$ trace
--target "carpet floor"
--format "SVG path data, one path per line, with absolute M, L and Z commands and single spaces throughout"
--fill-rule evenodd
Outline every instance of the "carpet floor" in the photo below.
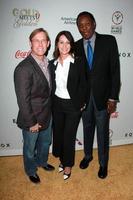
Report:
M 29 181 L 28 177 L 25 174 L 23 168 L 23 156 L 0 157 L 0 200 L 133 200 L 133 144 L 128 145 L 121 145 L 123 146 L 110 147 L 110 155 L 108 177 L 102 180 L 98 178 L 97 173 L 99 168 L 98 161 L 97 153 L 97 149 L 94 149 L 93 159 L 88 168 L 83 170 L 80 169 L 79 166 L 80 161 L 83 157 L 83 151 L 81 150 L 76 152 L 75 166 L 73 167 L 71 176 L 68 180 L 64 181 L 62 173 L 58 173 L 58 166 L 59 162 L 58 159 L 53 157 L 51 153 L 49 156 L 49 163 L 55 166 L 55 170 L 53 172 L 49 172 L 45 171 L 41 168 L 38 169 L 38 175 L 40 176 L 41 182 L 40 184 L 36 185 Z

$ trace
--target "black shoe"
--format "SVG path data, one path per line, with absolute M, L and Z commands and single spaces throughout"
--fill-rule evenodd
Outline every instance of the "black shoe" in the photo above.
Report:
M 47 164 L 47 166 L 45 166 L 41 167 L 47 171 L 52 171 L 56 168 L 52 166 L 53 165 Z
M 100 166 L 98 173 L 98 177 L 102 179 L 106 178 L 108 173 L 107 171 L 107 167 L 104 167 Z
M 62 164 L 60 162 L 59 166 L 59 170 L 58 168 L 59 173 L 64 171 L 64 168 Z
M 67 174 L 64 172 L 63 176 L 64 180 L 67 180 L 69 177 L 70 179 L 71 173 Z
M 80 163 L 79 167 L 82 169 L 86 169 L 89 165 L 89 162 L 91 162 L 93 158 L 88 159 L 84 158 L 83 159 Z
M 30 181 L 37 184 L 38 183 L 40 183 L 40 179 L 38 175 L 36 174 L 32 176 L 29 176 Z

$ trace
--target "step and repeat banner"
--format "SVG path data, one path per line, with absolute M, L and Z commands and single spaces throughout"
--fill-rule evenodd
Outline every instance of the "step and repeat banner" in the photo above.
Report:
M 133 108 L 132 104 L 133 100 L 133 94 L 132 90 L 133 84 L 133 47 L 132 43 L 133 27 L 133 0 L 114 0 L 110 1 L 104 0 L 63 0 L 37 0 L 0 0 L 0 68 L 0 156 L 15 155 L 22 155 L 22 138 L 21 131 L 16 124 L 18 109 L 16 98 L 14 90 L 13 75 L 16 65 L 28 55 L 30 48 L 28 38 L 30 34 L 34 29 L 42 27 L 48 31 L 51 39 L 51 48 L 48 55 L 48 59 L 52 59 L 52 55 L 54 47 L 54 41 L 57 33 L 63 30 L 69 30 L 73 35 L 76 40 L 81 38 L 76 25 L 76 18 L 79 12 L 86 11 L 93 13 L 97 23 L 96 31 L 100 33 L 111 34 L 116 37 L 119 49 L 121 68 L 121 79 L 122 83 L 120 95 L 120 102 L 117 107 L 117 111 L 111 116 L 110 131 L 110 146 L 133 143 Z M 81 120 L 78 130 L 76 144 L 76 149 L 83 149 L 83 139 L 82 122 Z M 95 138 L 94 149 L 96 146 L 96 136 Z

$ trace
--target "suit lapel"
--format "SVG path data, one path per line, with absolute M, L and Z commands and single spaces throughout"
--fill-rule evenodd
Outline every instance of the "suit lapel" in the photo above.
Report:
M 81 49 L 80 47 L 81 51 L 81 55 L 83 55 L 83 56 L 86 60 L 87 62 L 87 60 L 84 47 L 83 39 L 81 39 L 81 45 L 80 43 Z
M 90 67 L 89 67 L 86 55 L 84 47 L 84 43 L 83 38 L 80 40 L 79 47 L 80 55 L 82 56 L 86 63 L 86 65 L 89 71 L 90 71 Z M 93 66 L 92 68 L 91 72 L 93 70 Z
M 97 65 L 96 64 L 97 60 L 98 62 L 99 54 L 101 51 L 100 37 L 101 36 L 97 33 L 96 32 L 96 37 L 94 50 L 93 59 L 93 66 L 92 71 L 94 67 L 95 68 Z
M 71 81 L 72 79 L 73 81 L 73 77 L 75 70 L 75 66 L 74 68 L 75 64 L 71 62 L 70 63 L 70 67 L 69 68 L 68 75 L 67 86 Z M 71 82 L 71 84 L 72 84 L 72 83 Z
M 32 64 L 32 65 L 38 74 L 39 74 L 40 78 L 44 83 L 46 85 L 49 87 L 48 81 L 47 80 L 39 65 L 38 64 L 31 55 L 29 55 L 29 59 Z

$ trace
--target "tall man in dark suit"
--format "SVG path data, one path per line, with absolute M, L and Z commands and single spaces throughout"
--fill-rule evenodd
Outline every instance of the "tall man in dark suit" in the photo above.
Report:
M 120 71 L 119 56 L 118 49 L 115 37 L 108 35 L 99 34 L 95 32 L 96 26 L 95 18 L 92 14 L 85 11 L 81 13 L 77 16 L 77 26 L 82 38 L 76 42 L 76 55 L 85 59 L 86 65 L 88 84 L 88 103 L 86 109 L 83 113 L 82 118 L 83 122 L 84 140 L 84 157 L 80 164 L 80 168 L 84 169 L 88 167 L 89 163 L 93 158 L 93 144 L 94 138 L 95 128 L 97 128 L 98 155 L 100 168 L 99 167 L 98 176 L 100 178 L 106 178 L 108 171 L 109 149 L 109 121 L 111 113 L 115 112 L 116 108 L 116 105 L 119 100 L 120 80 Z M 93 57 L 91 64 L 90 62 L 90 54 L 88 51 L 89 47 L 91 47 L 91 57 Z
M 51 144 L 51 97 L 50 99 L 51 93 L 51 83 L 49 69 L 48 60 L 45 55 L 49 47 L 50 41 L 47 31 L 41 28 L 40 28 L 33 31 L 29 37 L 31 49 L 31 53 L 28 57 L 18 64 L 14 72 L 14 79 L 15 89 L 19 110 L 17 121 L 18 127 L 22 128 L 23 140 L 23 151 L 24 165 L 25 171 L 29 178 L 33 183 L 39 183 L 40 179 L 36 172 L 38 167 L 42 167 L 44 169 L 48 171 L 54 170 L 53 166 L 47 163 L 50 144 Z

